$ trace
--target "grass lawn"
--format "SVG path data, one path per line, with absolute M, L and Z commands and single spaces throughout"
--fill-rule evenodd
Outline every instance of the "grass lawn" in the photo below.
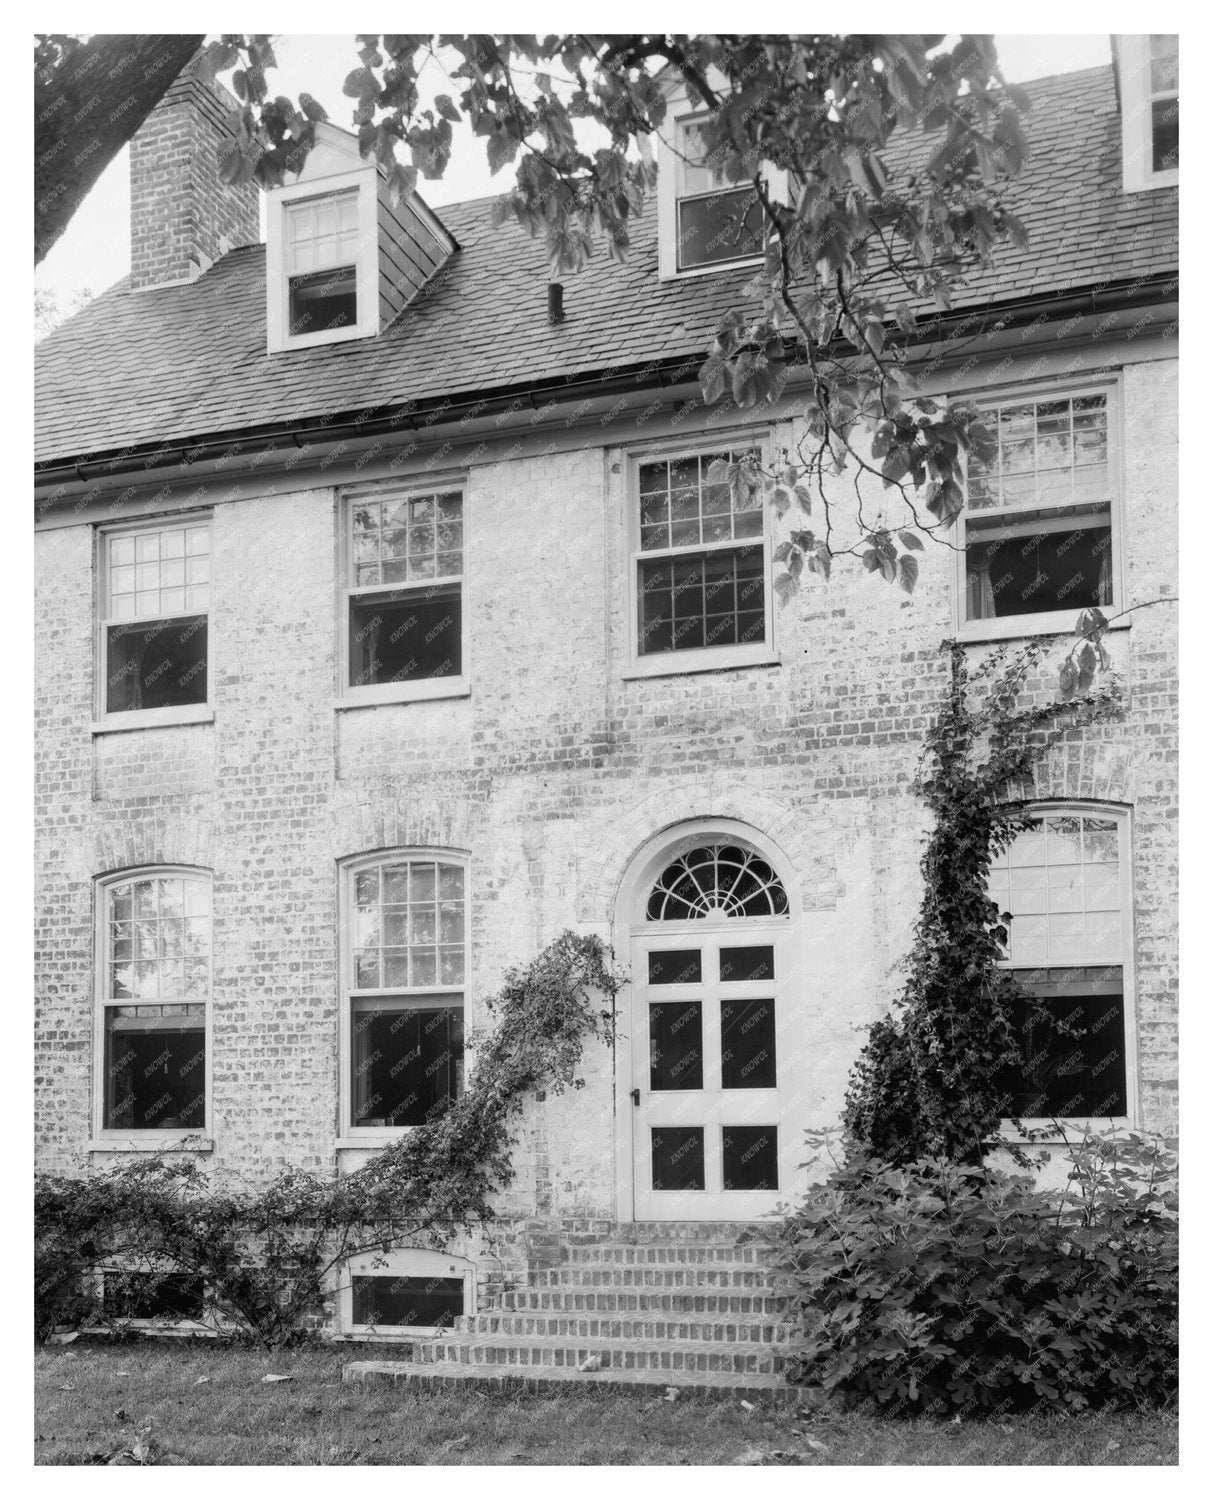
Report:
M 382 1353 L 359 1347 L 273 1354 L 166 1341 L 118 1346 L 87 1344 L 36 1351 L 36 1464 L 94 1464 L 133 1444 L 150 1421 L 153 1462 L 163 1462 L 165 1451 L 195 1465 L 255 1464 L 652 1465 L 726 1464 L 747 1449 L 777 1450 L 807 1464 L 1141 1465 L 1177 1463 L 1177 1421 L 1173 1415 L 1118 1414 L 1071 1418 L 1031 1416 L 961 1424 L 883 1419 L 856 1413 L 805 1413 L 760 1404 L 749 1412 L 738 1402 L 609 1395 L 509 1396 L 461 1391 L 422 1393 L 340 1382 L 343 1363 Z M 288 1382 L 262 1384 L 266 1373 L 292 1376 Z

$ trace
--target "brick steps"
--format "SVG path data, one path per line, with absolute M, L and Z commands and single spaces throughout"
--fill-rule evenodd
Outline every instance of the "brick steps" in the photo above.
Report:
M 760 1315 L 779 1315 L 785 1307 L 785 1298 L 768 1293 L 688 1288 L 663 1289 L 656 1287 L 629 1290 L 621 1287 L 583 1289 L 575 1285 L 556 1288 L 527 1288 L 506 1292 L 501 1297 L 502 1311 L 592 1314 L 630 1314 L 647 1313 L 653 1317 L 679 1315 L 713 1315 L 724 1321 Z
M 564 1394 L 574 1390 L 606 1392 L 613 1394 L 654 1394 L 676 1389 L 681 1396 L 695 1396 L 709 1400 L 738 1399 L 768 1400 L 786 1403 L 799 1400 L 800 1388 L 788 1385 L 780 1375 L 754 1374 L 739 1376 L 725 1384 L 715 1372 L 631 1370 L 606 1370 L 586 1374 L 563 1368 L 475 1367 L 448 1362 L 434 1363 L 401 1360 L 355 1361 L 343 1367 L 342 1377 L 345 1382 L 389 1384 L 418 1389 L 455 1389 L 473 1387 L 478 1390 L 525 1392 L 531 1394 Z
M 594 1358 L 601 1359 L 603 1369 L 712 1373 L 723 1375 L 777 1374 L 782 1363 L 782 1353 L 770 1345 L 726 1343 L 721 1341 L 673 1340 L 590 1339 L 581 1337 L 495 1334 L 482 1336 L 458 1333 L 416 1343 L 413 1349 L 414 1359 L 421 1363 L 455 1363 L 474 1366 L 515 1366 L 571 1369 L 579 1372 L 580 1366 Z
M 687 1267 L 699 1265 L 709 1268 L 718 1263 L 726 1263 L 729 1268 L 768 1264 L 772 1248 L 766 1243 L 725 1244 L 693 1241 L 677 1241 L 668 1243 L 579 1245 L 568 1248 L 566 1262 L 569 1267 L 583 1266 L 589 1269 L 610 1269 L 628 1266 L 659 1266 L 665 1264 Z
M 588 1315 L 584 1312 L 492 1312 L 459 1319 L 458 1332 L 479 1337 L 490 1335 L 551 1337 L 612 1340 L 655 1341 L 691 1340 L 701 1342 L 714 1342 L 770 1344 L 777 1340 L 782 1321 L 778 1315 L 751 1315 L 723 1321 L 714 1316 L 659 1318 L 646 1308 L 637 1310 L 631 1315 Z
M 617 1266 L 572 1264 L 530 1272 L 530 1285 L 538 1289 L 570 1287 L 593 1288 L 644 1288 L 665 1289 L 690 1288 L 747 1289 L 761 1291 L 770 1287 L 773 1275 L 768 1268 L 759 1265 L 730 1262 L 710 1265 L 680 1264 Z
M 529 1270 L 526 1284 L 501 1293 L 496 1305 L 457 1319 L 450 1333 L 416 1340 L 400 1361 L 363 1361 L 347 1367 L 343 1378 L 389 1380 L 421 1388 L 480 1383 L 503 1389 L 566 1390 L 575 1385 L 646 1391 L 669 1386 L 717 1395 L 796 1395 L 781 1375 L 786 1357 L 786 1298 L 780 1295 L 770 1263 L 771 1247 L 746 1225 L 620 1225 L 612 1237 L 594 1224 L 544 1242 L 544 1259 L 562 1255 L 562 1263 Z M 586 1362 L 601 1368 L 583 1372 Z

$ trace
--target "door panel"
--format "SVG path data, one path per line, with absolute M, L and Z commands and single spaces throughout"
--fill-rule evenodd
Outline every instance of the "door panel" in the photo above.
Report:
M 750 1219 L 768 1212 L 789 1194 L 797 1130 L 786 1116 L 793 1098 L 788 1075 L 796 1054 L 795 1015 L 783 976 L 790 971 L 788 923 L 745 921 L 671 923 L 633 938 L 632 1043 L 634 1212 L 638 1219 Z

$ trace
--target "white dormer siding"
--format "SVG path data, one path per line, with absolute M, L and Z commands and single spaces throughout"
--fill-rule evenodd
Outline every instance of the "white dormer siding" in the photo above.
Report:
M 1123 187 L 1126 192 L 1138 192 L 1175 186 L 1178 182 L 1179 134 L 1178 83 L 1179 59 L 1179 36 L 1174 34 L 1148 34 L 1113 37 L 1118 80 L 1122 131 Z
M 393 209 L 388 200 L 386 177 L 373 162 L 361 159 L 354 136 L 322 123 L 317 142 L 294 182 L 267 194 L 267 344 L 271 353 L 371 337 L 385 329 L 451 254 L 456 245 L 437 218 L 416 195 Z

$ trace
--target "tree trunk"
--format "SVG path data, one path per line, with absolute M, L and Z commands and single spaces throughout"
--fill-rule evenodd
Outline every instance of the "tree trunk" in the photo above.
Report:
M 79 45 L 68 43 L 60 63 L 44 73 L 35 72 L 35 265 L 39 264 L 68 225 L 79 206 L 106 167 L 133 136 L 204 40 L 202 35 L 98 35 Z

